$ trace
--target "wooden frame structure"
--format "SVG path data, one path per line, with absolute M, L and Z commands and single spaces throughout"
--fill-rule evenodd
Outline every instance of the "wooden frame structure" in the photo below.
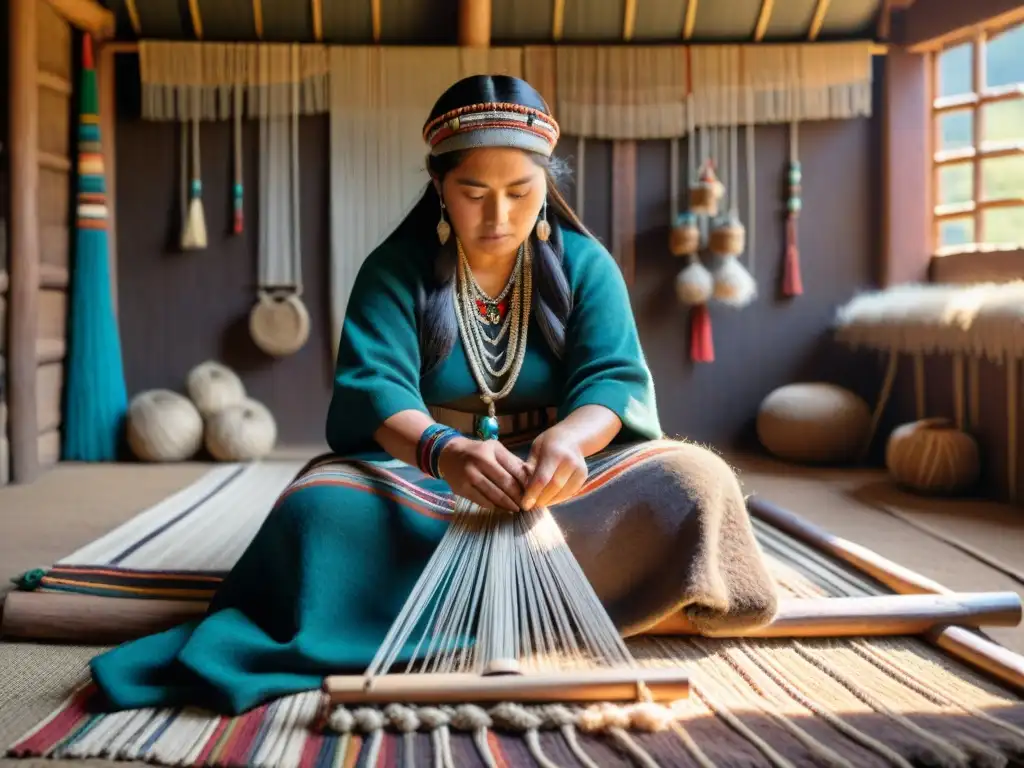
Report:
M 989 246 L 984 215 L 987 210 L 1014 208 L 1024 210 L 1024 196 L 984 199 L 984 182 L 983 165 L 986 160 L 1024 157 L 1024 141 L 985 142 L 985 108 L 989 105 L 1024 99 L 1024 82 L 993 88 L 987 86 L 986 50 L 988 39 L 1022 25 L 1024 21 L 1018 21 L 998 30 L 981 29 L 972 32 L 969 37 L 951 40 L 936 51 L 929 53 L 933 87 L 932 128 L 936 150 L 933 155 L 932 182 L 936 203 L 933 208 L 932 250 L 941 255 L 965 250 L 963 246 L 945 245 L 941 237 L 941 227 L 944 222 L 965 219 L 973 221 L 973 239 L 967 251 Z M 972 45 L 971 89 L 968 93 L 941 97 L 940 66 L 942 58 L 948 51 L 962 45 Z M 940 203 L 942 169 L 970 164 L 972 175 L 972 200 L 961 203 Z M 941 150 L 941 123 L 944 116 L 968 113 L 972 116 L 972 146 L 965 149 Z M 1004 244 L 991 243 L 994 248 Z

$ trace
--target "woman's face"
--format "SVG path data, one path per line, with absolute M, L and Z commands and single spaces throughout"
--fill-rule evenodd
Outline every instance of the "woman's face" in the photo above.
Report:
M 439 191 L 444 202 L 449 222 L 468 253 L 495 256 L 511 256 L 529 235 L 536 224 L 546 193 L 546 178 L 543 168 L 522 151 L 509 148 L 482 148 L 468 152 L 458 167 L 447 174 Z

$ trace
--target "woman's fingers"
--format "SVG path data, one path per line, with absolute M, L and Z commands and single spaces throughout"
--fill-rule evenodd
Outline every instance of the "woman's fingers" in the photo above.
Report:
M 517 501 L 521 500 L 522 493 L 526 488 L 529 482 L 529 471 L 527 466 L 524 461 L 510 451 L 504 446 L 499 443 L 496 448 L 495 455 L 496 459 L 502 468 L 505 470 L 518 482 L 519 486 Z
M 569 462 L 561 462 L 557 466 L 550 480 L 537 497 L 535 505 L 539 507 L 550 506 L 559 495 L 564 487 L 572 477 L 574 473 L 574 468 Z
M 469 481 L 475 490 L 487 499 L 489 503 L 484 505 L 504 509 L 510 512 L 517 512 L 520 508 L 519 503 L 511 497 L 478 468 L 468 474 Z M 513 479 L 508 475 L 509 480 L 514 483 Z
M 480 467 L 481 474 L 503 493 L 513 506 L 514 511 L 518 511 L 522 502 L 523 488 L 518 481 L 497 457 L 493 463 L 487 462 Z
M 564 502 L 575 496 L 580 490 L 587 479 L 588 473 L 585 468 L 577 468 L 570 477 L 551 500 L 547 502 L 550 507 Z

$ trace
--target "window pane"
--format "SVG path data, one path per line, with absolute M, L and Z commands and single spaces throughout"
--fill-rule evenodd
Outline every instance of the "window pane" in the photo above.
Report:
M 971 245 L 975 240 L 973 216 L 954 219 L 948 219 L 939 223 L 939 247 Z
M 1024 206 L 1015 208 L 989 209 L 982 212 L 984 224 L 985 241 L 989 243 L 1013 245 L 1024 245 Z
M 972 75 L 973 71 L 972 60 L 973 43 L 969 42 L 945 50 L 938 56 L 938 88 L 940 97 L 959 95 L 973 92 Z
M 987 41 L 985 48 L 986 68 L 986 85 L 991 88 L 1024 82 L 1024 28 L 1024 24 L 1018 24 Z
M 939 133 L 939 150 L 946 150 L 968 148 L 973 147 L 973 112 L 965 110 L 940 114 L 938 123 Z
M 982 106 L 984 131 L 983 142 L 1009 142 L 1024 141 L 1024 99 L 1013 100 L 986 104 Z
M 972 202 L 973 198 L 973 168 L 971 163 L 958 163 L 954 165 L 940 166 L 938 174 L 939 189 L 937 204 L 943 205 Z
M 982 175 L 983 199 L 987 200 L 1014 197 L 1024 197 L 1024 156 L 993 158 L 982 160 Z

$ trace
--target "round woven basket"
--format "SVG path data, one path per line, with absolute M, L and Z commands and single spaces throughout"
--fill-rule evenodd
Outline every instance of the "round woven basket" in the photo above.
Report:
M 743 252 L 745 245 L 745 229 L 740 223 L 729 222 L 714 227 L 709 233 L 708 244 L 709 251 L 721 255 L 737 255 Z
M 671 229 L 669 246 L 672 254 L 676 256 L 682 256 L 694 253 L 700 250 L 700 233 L 695 221 L 678 224 Z
M 308 340 L 310 331 L 310 317 L 306 306 L 298 295 L 293 293 L 282 296 L 275 296 L 263 293 L 251 310 L 249 321 L 250 334 L 255 344 L 267 354 L 276 357 L 281 357 L 293 354 L 303 347 Z

